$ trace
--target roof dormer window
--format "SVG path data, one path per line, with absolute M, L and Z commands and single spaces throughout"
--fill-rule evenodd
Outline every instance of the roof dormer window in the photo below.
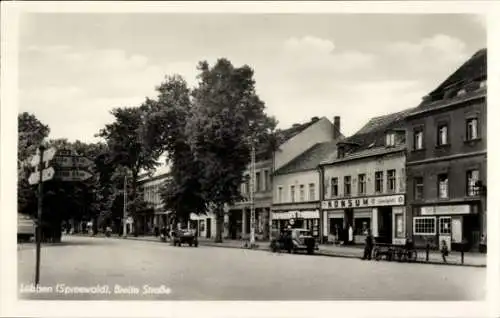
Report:
M 456 96 L 459 97 L 465 95 L 467 92 L 465 88 L 461 89 L 457 92 Z
M 395 140 L 395 133 L 393 132 L 388 132 L 386 135 L 386 145 L 387 147 L 391 147 L 395 146 L 396 141 Z

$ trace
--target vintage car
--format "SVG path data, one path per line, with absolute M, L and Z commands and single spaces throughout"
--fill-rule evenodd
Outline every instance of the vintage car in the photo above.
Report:
M 196 234 L 194 230 L 186 229 L 181 229 L 173 232 L 173 245 L 176 246 L 182 246 L 182 244 L 189 244 L 189 246 L 193 246 L 198 247 L 198 240 Z
M 315 250 L 318 250 L 319 248 L 317 241 L 311 234 L 310 230 L 306 229 L 298 228 L 294 228 L 290 229 L 287 229 L 281 233 L 277 239 L 272 240 L 271 245 L 271 249 L 275 252 L 284 250 L 289 252 L 287 253 L 295 253 L 299 251 L 305 251 L 309 254 L 313 254 Z
M 35 235 L 35 224 L 34 220 L 30 217 L 26 215 L 20 214 L 18 214 L 18 233 L 17 231 L 18 242 L 29 242 Z

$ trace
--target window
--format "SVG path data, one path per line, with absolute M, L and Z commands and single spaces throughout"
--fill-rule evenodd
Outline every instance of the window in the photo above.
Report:
M 354 220 L 354 224 L 353 229 L 354 235 L 360 235 L 358 236 L 367 235 L 368 229 L 372 228 L 371 227 L 371 218 L 355 218 Z
M 350 196 L 351 194 L 351 176 L 345 176 L 344 179 L 344 196 Z
M 398 238 L 405 238 L 406 234 L 405 236 L 404 219 L 404 218 L 403 214 L 399 213 L 400 214 L 395 214 L 395 237 Z
M 470 196 L 474 196 L 478 195 L 477 191 L 476 186 L 477 181 L 479 181 L 479 170 L 470 170 L 466 172 L 467 178 L 467 195 Z
M 476 118 L 470 118 L 472 119 L 467 119 L 466 128 L 466 136 L 467 140 L 473 140 L 478 139 L 478 119 Z
M 341 159 L 345 157 L 345 150 L 344 146 L 339 146 L 337 150 L 337 158 L 340 159 Z
M 387 173 L 387 186 L 388 192 L 395 192 L 396 190 L 396 170 L 388 170 Z
M 387 133 L 386 136 L 386 146 L 395 146 L 395 134 L 391 132 L 392 133 Z
M 250 177 L 251 176 L 247 175 L 245 177 L 245 193 L 248 194 L 250 193 Z
M 290 200 L 291 202 L 295 202 L 295 186 L 293 185 L 291 186 L 290 187 Z
M 379 171 L 375 172 L 375 192 L 378 193 L 382 193 L 383 191 L 383 173 L 382 171 Z
M 283 203 L 284 202 L 283 199 L 283 190 L 282 186 L 279 186 L 278 189 L 278 201 L 279 203 Z
M 448 191 L 448 175 L 446 174 L 441 174 L 439 175 L 438 176 L 438 198 L 443 199 L 447 199 L 449 194 Z
M 467 92 L 465 88 L 461 89 L 457 92 L 457 97 L 465 95 Z
M 440 217 L 439 220 L 439 234 L 451 234 L 451 217 Z
M 417 129 L 419 130 L 415 130 L 414 135 L 414 149 L 417 150 L 423 149 L 423 130 L 421 129 Z
M 424 181 L 423 177 L 415 177 L 414 180 L 414 196 L 416 200 L 420 200 L 423 199 L 424 195 Z
M 312 183 L 310 184 L 309 185 L 309 201 L 314 201 L 315 199 L 315 185 L 316 184 Z
M 270 171 L 266 170 L 264 172 L 264 189 L 262 190 L 267 191 L 269 188 L 269 172 Z
M 300 189 L 299 192 L 300 201 L 303 202 L 301 201 L 305 201 L 305 188 L 304 190 L 305 186 L 304 185 L 300 185 L 299 188 Z
M 435 217 L 416 217 L 413 219 L 414 225 L 413 223 L 414 235 L 435 235 L 436 233 L 436 221 Z
M 338 195 L 338 178 L 331 178 L 331 197 L 337 197 Z
M 359 174 L 358 177 L 358 195 L 362 195 L 366 193 L 366 174 Z
M 438 126 L 438 140 L 437 142 L 438 146 L 448 145 L 448 127 L 446 124 L 442 124 Z
M 255 192 L 257 192 L 261 191 L 261 174 L 260 172 L 256 172 L 255 177 Z
M 486 88 L 487 86 L 487 82 L 488 81 L 484 80 L 480 82 L 480 88 Z

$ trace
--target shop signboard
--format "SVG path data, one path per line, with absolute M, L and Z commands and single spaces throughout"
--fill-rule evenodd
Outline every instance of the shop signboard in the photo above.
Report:
M 463 214 L 470 214 L 471 212 L 470 205 L 451 205 L 449 206 L 433 206 L 421 207 L 421 214 L 422 216 L 431 215 L 449 215 L 454 214 L 452 215 Z
M 353 208 L 368 207 L 391 206 L 401 206 L 405 204 L 405 196 L 401 194 L 401 195 L 382 196 L 372 197 L 360 197 L 356 198 L 342 199 L 330 200 L 322 201 L 322 209 L 338 209 Z

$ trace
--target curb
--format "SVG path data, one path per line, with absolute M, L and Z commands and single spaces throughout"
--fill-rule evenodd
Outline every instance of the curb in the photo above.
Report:
M 432 261 L 428 261 L 418 260 L 410 263 L 414 264 L 433 265 L 448 266 L 471 267 L 480 268 L 485 268 L 488 266 L 481 264 L 471 264 L 447 263 Z M 267 248 L 255 248 L 251 249 L 240 246 L 222 245 L 225 243 L 216 243 L 204 241 L 199 241 L 199 246 L 215 247 L 220 248 L 243 249 L 248 249 L 256 251 L 271 251 Z M 314 256 L 334 257 L 339 258 L 362 259 L 359 255 L 352 255 L 340 254 L 321 251 L 314 252 Z M 160 240 L 150 240 L 139 237 L 128 237 L 124 238 L 119 236 L 113 236 L 108 239 L 116 239 L 127 240 L 140 241 L 147 242 L 167 244 L 171 242 L 164 242 Z M 104 236 L 94 236 L 100 238 L 107 238 Z M 90 237 L 83 235 L 74 235 L 77 236 Z
M 432 261 L 428 261 L 418 260 L 410 263 L 415 264 L 431 265 L 452 266 L 471 267 L 482 268 L 486 268 L 486 265 L 478 264 L 469 264 L 447 263 Z M 314 253 L 314 256 L 334 257 L 339 258 L 361 259 L 360 255 L 351 255 L 330 253 L 322 251 L 318 251 Z M 221 243 L 210 243 L 200 242 L 200 246 L 217 247 L 221 248 L 244 249 L 248 249 L 240 246 L 218 245 Z M 269 249 L 260 248 L 256 248 L 251 250 L 260 251 L 269 251 Z

